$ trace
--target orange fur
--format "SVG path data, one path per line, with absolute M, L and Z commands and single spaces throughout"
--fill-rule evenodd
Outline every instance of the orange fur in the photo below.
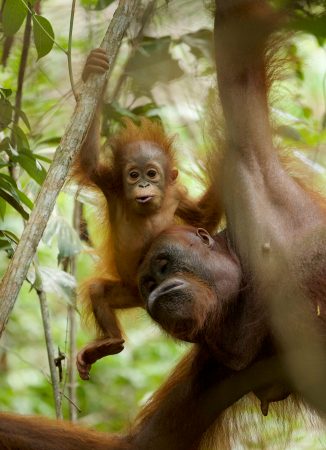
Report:
M 111 155 L 108 162 L 99 156 L 98 115 L 97 113 L 88 135 L 76 160 L 72 174 L 76 180 L 99 191 L 102 198 L 99 204 L 102 219 L 99 228 L 102 244 L 98 247 L 99 260 L 96 266 L 96 277 L 89 280 L 83 288 L 86 317 L 94 316 L 99 336 L 105 339 L 106 349 L 100 357 L 107 355 L 107 338 L 115 339 L 121 337 L 121 331 L 113 309 L 133 307 L 142 305 L 137 289 L 137 269 L 140 261 L 152 239 L 165 229 L 175 223 L 182 221 L 192 225 L 204 227 L 211 231 L 217 226 L 221 216 L 220 203 L 210 186 L 199 201 L 191 200 L 188 196 L 186 190 L 175 181 L 173 174 L 177 174 L 175 167 L 175 158 L 173 146 L 173 137 L 168 136 L 159 123 L 142 118 L 138 126 L 129 119 L 124 120 L 124 128 L 110 139 Z M 134 165 L 138 154 L 148 155 L 148 146 L 162 152 L 162 157 L 157 156 L 157 163 L 161 168 L 161 180 L 164 180 L 164 186 L 152 183 L 148 189 L 155 189 L 154 200 L 158 202 L 155 210 L 140 207 L 136 210 L 136 198 L 133 204 L 127 194 L 132 195 L 126 189 L 138 189 L 137 184 L 132 188 L 127 183 L 125 169 L 130 164 Z M 91 344 L 88 344 L 86 358 L 84 349 L 78 354 L 77 362 L 82 378 L 87 376 L 81 373 L 91 352 Z M 94 354 L 98 355 L 99 341 L 96 340 Z M 133 143 L 139 143 L 138 147 L 129 147 Z M 149 162 L 152 157 L 147 156 Z

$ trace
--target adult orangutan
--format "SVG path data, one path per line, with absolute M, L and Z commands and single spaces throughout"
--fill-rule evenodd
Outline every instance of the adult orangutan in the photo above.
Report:
M 213 239 L 202 229 L 187 227 L 174 227 L 162 233 L 152 246 L 141 270 L 141 288 L 151 314 L 165 326 L 164 313 L 159 315 L 160 302 L 165 303 L 165 312 L 174 325 L 168 330 L 178 337 L 188 338 L 199 343 L 181 362 L 167 381 L 141 412 L 134 426 L 123 436 L 112 436 L 91 432 L 57 421 L 0 414 L 0 449 L 38 450 L 84 450 L 88 449 L 115 450 L 195 450 L 199 448 L 203 435 L 228 407 L 253 389 L 261 389 L 266 393 L 266 387 L 284 381 L 282 369 L 277 361 L 262 360 L 257 357 L 251 366 L 242 370 L 235 370 L 222 363 L 229 358 L 228 351 L 236 341 L 238 317 L 246 317 L 245 307 L 237 307 L 237 289 L 241 280 L 241 270 L 238 260 L 228 247 L 223 234 Z M 227 339 L 219 357 L 216 351 L 211 349 L 210 339 L 214 337 L 214 329 L 217 343 L 219 339 Z M 145 294 L 153 276 L 158 286 L 152 291 L 152 297 Z M 227 448 L 227 432 L 223 429 L 223 449 Z
M 227 222 L 226 234 L 214 242 L 202 231 L 197 233 L 214 253 L 217 245 L 222 245 L 238 256 L 242 271 L 242 287 L 235 303 L 232 296 L 224 307 L 225 291 L 231 295 L 232 289 L 222 278 L 214 275 L 214 281 L 219 280 L 214 293 L 220 301 L 215 305 L 210 270 L 205 280 L 204 273 L 196 282 L 192 276 L 193 257 L 185 254 L 180 238 L 174 239 L 174 245 L 166 255 L 159 247 L 161 238 L 153 244 L 153 259 L 150 251 L 143 264 L 140 286 L 150 314 L 169 332 L 178 337 L 207 346 L 226 367 L 237 370 L 247 367 L 258 356 L 278 353 L 282 358 L 292 387 L 287 386 L 289 381 L 266 388 L 265 392 L 258 391 L 264 414 L 268 412 L 268 401 L 285 398 L 292 389 L 299 392 L 315 407 L 322 411 L 326 411 L 326 395 L 322 385 L 326 375 L 326 201 L 320 196 L 305 188 L 288 174 L 282 165 L 274 148 L 269 120 L 268 95 L 269 82 L 267 73 L 271 71 L 271 57 L 273 48 L 268 40 L 272 31 L 284 18 L 272 11 L 265 1 L 234 1 L 216 2 L 215 33 L 218 86 L 226 124 L 226 148 L 219 172 L 222 178 L 222 193 Z M 198 303 L 198 290 L 206 301 Z M 228 265 L 224 265 L 225 272 L 230 271 Z M 204 322 L 206 327 L 196 328 Z
M 248 296 L 254 298 L 256 313 L 246 324 L 246 331 L 242 337 L 244 361 L 250 362 L 259 349 L 267 334 L 271 334 L 282 351 L 285 363 L 298 390 L 320 410 L 326 410 L 326 392 L 321 387 L 326 375 L 326 214 L 326 202 L 324 198 L 307 189 L 284 170 L 273 144 L 268 105 L 268 89 L 270 82 L 267 75 L 272 72 L 273 41 L 270 37 L 270 32 L 285 20 L 284 16 L 271 10 L 266 1 L 241 1 L 216 2 L 215 31 L 216 59 L 219 91 L 226 124 L 226 151 L 222 165 L 223 205 L 226 211 L 228 236 L 230 243 L 240 260 Z
M 140 286 L 150 314 L 166 329 L 177 337 L 197 342 L 193 349 L 181 362 L 167 381 L 141 412 L 134 426 L 123 436 L 110 436 L 85 430 L 62 422 L 0 414 L 0 449 L 13 450 L 84 450 L 88 449 L 111 450 L 191 450 L 219 448 L 228 449 L 232 438 L 229 416 L 223 420 L 223 412 L 244 395 L 253 390 L 266 402 L 277 400 L 284 389 L 291 389 L 290 382 L 277 358 L 264 359 L 264 355 L 273 355 L 275 350 L 267 338 L 261 348 L 262 355 L 256 355 L 247 368 L 239 369 L 234 362 L 242 359 L 241 348 L 238 343 L 242 328 L 254 306 L 246 296 L 237 296 L 236 292 L 241 282 L 241 268 L 223 233 L 213 239 L 205 230 L 188 227 L 174 227 L 163 232 L 152 245 L 140 271 Z M 209 429 L 217 421 L 218 427 Z M 205 434 L 205 442 L 201 444 Z
M 86 298 L 90 300 L 89 310 L 95 319 L 98 330 L 98 339 L 80 351 L 77 358 L 77 366 L 82 379 L 88 379 L 92 363 L 103 356 L 120 352 L 123 348 L 123 340 L 114 309 L 144 306 L 138 294 L 136 276 L 139 262 L 150 241 L 164 229 L 176 222 L 177 217 L 189 224 L 206 227 L 212 231 L 217 225 L 221 215 L 220 207 L 211 186 L 197 203 L 188 197 L 185 189 L 176 183 L 177 173 L 173 147 L 173 139 L 167 135 L 159 124 L 143 118 L 139 127 L 127 120 L 126 127 L 118 134 L 111 138 L 112 157 L 110 161 L 101 161 L 99 153 L 99 119 L 97 113 L 74 165 L 73 176 L 83 185 L 94 187 L 102 193 L 105 201 L 100 207 L 104 212 L 104 222 L 99 230 L 105 241 L 99 250 L 100 258 L 96 271 L 96 277 L 88 281 Z M 108 65 L 106 56 L 102 49 L 94 49 L 88 58 L 83 74 L 84 79 L 94 72 L 104 72 Z

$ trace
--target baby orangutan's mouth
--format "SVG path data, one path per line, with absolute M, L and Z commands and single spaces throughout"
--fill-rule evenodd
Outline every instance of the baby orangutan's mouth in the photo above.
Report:
M 136 197 L 136 201 L 139 203 L 146 203 L 150 201 L 154 196 L 152 195 L 148 196 L 146 196 Z

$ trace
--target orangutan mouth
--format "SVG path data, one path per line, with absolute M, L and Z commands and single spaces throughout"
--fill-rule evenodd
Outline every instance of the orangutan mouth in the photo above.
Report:
M 138 203 L 146 203 L 150 201 L 154 196 L 141 196 L 143 197 L 137 197 L 136 200 Z

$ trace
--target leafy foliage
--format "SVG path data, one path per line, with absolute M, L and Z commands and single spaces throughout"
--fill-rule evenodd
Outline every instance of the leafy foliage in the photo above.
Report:
M 20 0 L 13 0 L 5 2 L 4 7 L 2 18 L 3 28 L 4 34 L 7 36 L 11 36 L 15 34 L 19 30 L 25 19 L 27 14 L 27 9 L 25 4 Z
M 6 36 L 12 36 L 18 32 L 22 25 L 29 11 L 32 15 L 34 32 L 34 41 L 38 56 L 38 58 L 41 58 L 50 52 L 54 43 L 54 32 L 51 23 L 44 17 L 35 13 L 33 9 L 29 10 L 29 4 L 27 0 L 9 0 L 4 2 L 4 7 L 2 17 L 2 21 L 3 31 Z M 31 6 L 37 2 L 35 0 L 29 3 Z
M 40 15 L 34 14 L 33 17 L 34 37 L 34 41 L 36 49 L 38 54 L 38 58 L 41 58 L 46 55 L 50 52 L 53 46 L 54 42 L 54 32 L 51 23 L 44 17 Z

